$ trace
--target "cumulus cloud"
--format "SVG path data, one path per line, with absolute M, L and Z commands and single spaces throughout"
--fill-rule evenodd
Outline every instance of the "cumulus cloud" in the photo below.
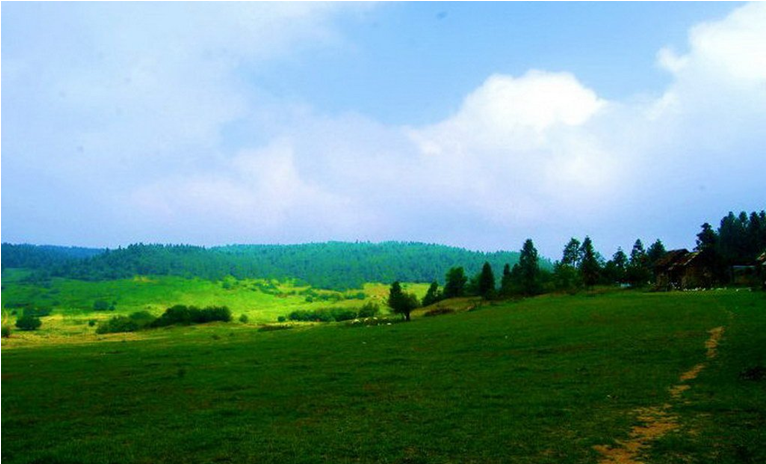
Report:
M 29 69 L 46 69 L 26 91 L 10 98 L 31 99 L 30 112 L 10 121 L 13 129 L 30 136 L 11 139 L 11 152 L 36 152 L 10 165 L 49 163 L 38 170 L 82 181 L 84 172 L 97 186 L 88 189 L 106 208 L 121 211 L 110 216 L 122 232 L 108 231 L 121 241 L 151 240 L 205 243 L 407 239 L 440 242 L 485 249 L 514 248 L 531 236 L 546 255 L 556 257 L 569 236 L 591 234 L 606 255 L 640 237 L 650 240 L 661 236 L 669 246 L 689 246 L 699 222 L 714 220 L 730 209 L 762 209 L 766 191 L 763 181 L 766 111 L 766 4 L 748 4 L 733 11 L 728 17 L 692 28 L 686 51 L 658 50 L 657 62 L 672 78 L 666 88 L 654 96 L 609 102 L 568 72 L 532 70 L 518 76 L 494 74 L 466 95 L 456 112 L 421 128 L 386 125 L 360 114 L 325 115 L 318 110 L 273 100 L 264 91 L 244 85 L 239 72 L 301 47 L 334 46 L 343 41 L 330 26 L 336 13 L 330 5 L 246 5 L 233 7 L 194 6 L 189 18 L 199 27 L 162 31 L 163 24 L 148 22 L 148 32 L 123 19 L 100 23 L 113 42 L 101 45 L 113 54 L 100 57 L 98 47 L 89 49 L 90 57 L 70 67 L 71 53 L 54 66 L 35 64 L 35 54 L 4 56 L 4 90 L 31 76 Z M 81 122 L 50 128 L 49 139 L 26 133 L 26 117 L 59 121 L 61 114 Z M 232 125 L 253 136 L 232 141 L 226 134 Z M 141 38 L 162 46 L 153 53 L 142 53 L 153 47 L 120 37 Z M 57 147 L 61 156 L 51 158 L 51 145 Z

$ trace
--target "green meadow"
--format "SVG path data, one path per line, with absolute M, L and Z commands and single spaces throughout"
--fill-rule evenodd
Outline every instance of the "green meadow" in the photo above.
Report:
M 674 426 L 644 442 L 631 462 L 664 463 L 766 463 L 766 293 L 727 290 L 702 292 L 651 293 L 616 291 L 565 296 L 551 296 L 477 305 L 475 301 L 440 302 L 455 313 L 426 318 L 421 309 L 410 323 L 371 325 L 347 323 L 293 325 L 291 330 L 265 330 L 261 324 L 217 323 L 101 336 L 81 335 L 88 343 L 52 337 L 50 319 L 85 318 L 91 314 L 58 311 L 43 319 L 42 331 L 2 340 L 2 460 L 11 463 L 320 463 L 609 463 L 603 452 L 635 439 L 636 427 L 648 426 L 641 410 L 664 407 Z M 110 291 L 108 285 L 131 286 L 132 294 L 122 293 L 114 311 L 141 309 L 150 294 L 167 296 L 156 305 L 188 301 L 203 305 L 182 281 L 163 280 L 163 284 L 120 282 L 95 284 L 90 294 L 74 292 L 81 300 L 66 296 L 72 282 L 55 283 L 62 304 L 73 310 Z M 247 290 L 249 283 L 239 282 L 235 289 L 195 281 L 199 295 L 265 322 L 284 312 L 280 305 L 308 304 L 301 295 L 275 296 Z M 724 328 L 711 358 L 711 329 Z M 693 379 L 681 380 L 696 365 L 701 366 Z M 367 300 L 382 289 L 364 288 Z M 674 395 L 676 385 L 689 387 Z
M 10 269 L 3 272 L 3 319 L 12 326 L 17 316 L 23 315 L 24 305 L 34 308 L 51 308 L 50 316 L 44 317 L 41 329 L 32 334 L 16 331 L 12 340 L 7 340 L 12 344 L 59 342 L 71 338 L 82 342 L 82 335 L 95 335 L 95 327 L 89 325 L 89 321 L 99 322 L 117 315 L 127 315 L 140 311 L 147 311 L 158 317 L 167 307 L 179 304 L 203 307 L 221 305 L 229 307 L 236 321 L 243 314 L 251 325 L 273 322 L 295 310 L 310 310 L 328 308 L 357 308 L 370 301 L 385 307 L 388 285 L 369 283 L 362 288 L 341 292 L 296 285 L 291 281 L 228 278 L 216 281 L 196 278 L 189 279 L 171 276 L 135 277 L 131 279 L 88 281 L 54 278 L 46 285 L 23 282 L 26 271 Z M 406 290 L 422 297 L 427 290 L 428 284 L 409 283 L 404 285 Z M 100 300 L 115 305 L 112 310 L 94 310 L 94 303 Z

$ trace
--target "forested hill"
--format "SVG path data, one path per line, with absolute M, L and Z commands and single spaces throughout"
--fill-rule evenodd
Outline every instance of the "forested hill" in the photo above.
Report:
M 3 243 L 1 251 L 2 256 L 0 262 L 2 269 L 9 268 L 48 269 L 71 261 L 84 259 L 95 256 L 104 252 L 104 249 L 87 248 L 77 247 L 66 247 L 46 245 L 12 244 Z
M 512 265 L 518 261 L 518 252 L 483 253 L 441 245 L 405 242 L 361 243 L 329 242 L 294 245 L 237 245 L 208 248 L 185 245 L 149 245 L 139 244 L 100 253 L 83 259 L 63 261 L 44 266 L 20 266 L 37 268 L 36 278 L 61 277 L 85 280 L 105 280 L 132 277 L 136 275 L 169 275 L 218 279 L 230 275 L 239 278 L 293 278 L 316 287 L 338 289 L 358 288 L 365 282 L 391 282 L 395 280 L 425 282 L 439 280 L 442 284 L 446 271 L 453 266 L 463 266 L 469 276 L 478 273 L 485 261 L 489 261 L 498 277 L 506 263 Z M 3 267 L 14 267 L 18 263 L 31 262 L 18 259 L 6 263 L 6 247 L 17 246 L 3 244 Z

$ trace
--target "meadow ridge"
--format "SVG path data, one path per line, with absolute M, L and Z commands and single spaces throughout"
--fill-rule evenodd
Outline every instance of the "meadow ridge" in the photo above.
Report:
M 641 462 L 660 463 L 703 462 L 737 463 L 766 461 L 766 382 L 763 375 L 766 320 L 766 293 L 733 290 L 661 293 L 613 290 L 569 296 L 542 296 L 525 300 L 463 305 L 474 309 L 436 317 L 423 317 L 416 311 L 413 323 L 367 326 L 350 323 L 299 324 L 292 330 L 262 331 L 252 324 L 216 323 L 105 335 L 89 343 L 14 343 L 3 338 L 2 413 L 3 461 L 16 463 L 219 462 L 492 462 L 551 463 Z M 646 412 L 660 409 L 674 424 L 644 440 L 630 460 L 611 461 L 608 452 L 636 439 L 636 431 L 652 424 Z M 714 357 L 709 356 L 711 331 L 721 327 Z M 687 373 L 703 363 L 694 377 Z M 450 299 L 438 304 L 449 308 Z

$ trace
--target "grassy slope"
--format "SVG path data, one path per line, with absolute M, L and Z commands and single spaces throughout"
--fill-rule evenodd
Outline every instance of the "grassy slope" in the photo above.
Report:
M 683 426 L 694 426 L 698 439 L 683 431 L 664 437 L 652 462 L 668 462 L 665 457 L 680 453 L 692 462 L 709 462 L 713 452 L 719 462 L 737 462 L 737 456 L 747 455 L 755 462 L 764 462 L 763 434 L 766 399 L 763 382 L 741 382 L 737 375 L 742 366 L 763 361 L 764 294 L 727 292 L 648 294 L 626 292 L 593 297 L 545 297 L 487 307 L 474 312 L 420 319 L 410 324 L 353 328 L 330 326 L 262 333 L 237 323 L 159 330 L 145 340 L 124 342 L 118 334 L 98 343 L 3 350 L 2 369 L 2 453 L 4 462 L 104 462 L 462 462 L 575 463 L 596 462 L 598 455 L 591 447 L 625 437 L 635 419 L 634 408 L 671 402 L 667 388 L 677 382 L 680 374 L 705 358 L 704 342 L 711 327 L 727 326 L 719 357 L 692 384 L 688 405 L 678 405 Z
M 43 324 L 41 331 L 34 334 L 15 333 L 18 340 L 40 342 L 45 338 L 56 343 L 94 333 L 96 328 L 87 326 L 90 319 L 101 320 L 120 314 L 127 315 L 133 312 L 146 310 L 158 316 L 168 307 L 177 304 L 194 305 L 198 306 L 225 305 L 231 309 L 235 319 L 246 313 L 250 323 L 275 322 L 279 316 L 286 315 L 297 309 L 314 309 L 328 307 L 359 307 L 367 301 L 375 301 L 382 305 L 388 293 L 388 284 L 367 284 L 360 290 L 346 292 L 352 294 L 362 290 L 365 294 L 365 301 L 357 299 L 316 301 L 307 304 L 305 293 L 311 287 L 295 287 L 290 283 L 250 279 L 238 281 L 231 279 L 231 288 L 224 288 L 223 282 L 175 277 L 145 277 L 95 282 L 54 278 L 49 288 L 18 282 L 26 273 L 21 270 L 5 270 L 3 281 L 3 303 L 7 317 L 11 311 L 8 306 L 15 302 L 26 302 L 36 306 L 54 306 L 51 316 L 42 318 Z M 115 311 L 93 311 L 93 302 L 100 299 L 117 302 Z M 404 285 L 406 291 L 415 292 L 421 299 L 429 284 L 410 283 Z M 260 290 L 257 284 L 272 283 L 282 294 L 266 293 Z M 342 295 L 336 291 L 315 290 L 319 294 Z M 16 318 L 11 317 L 8 322 L 12 326 Z

